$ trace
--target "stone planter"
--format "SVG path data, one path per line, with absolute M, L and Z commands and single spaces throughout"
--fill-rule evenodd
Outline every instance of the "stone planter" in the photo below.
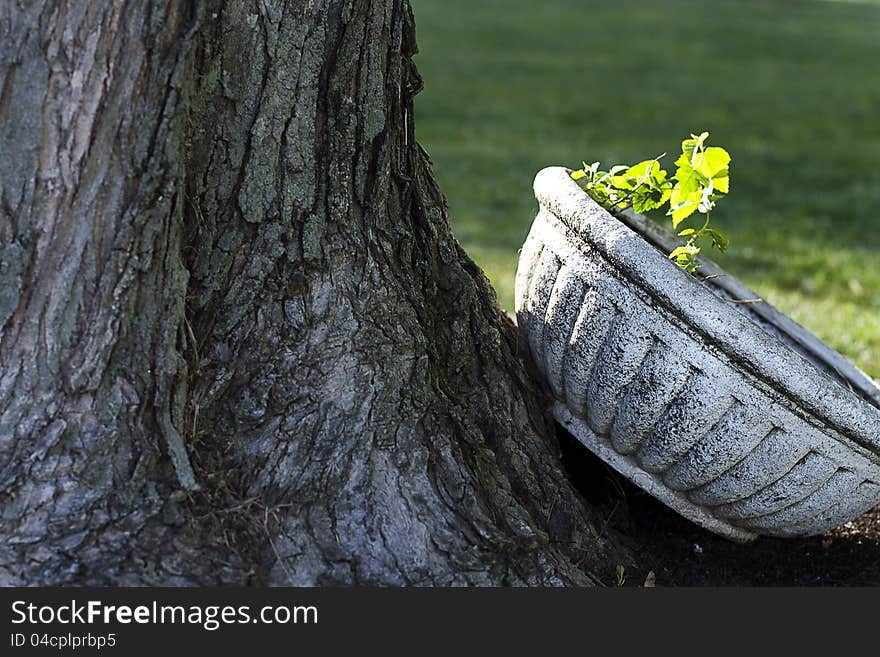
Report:
M 754 302 L 756 295 L 710 262 L 700 269 L 704 281 L 684 272 L 666 258 L 676 239 L 654 224 L 632 213 L 618 220 L 590 199 L 569 176 L 566 169 L 555 167 L 540 171 L 534 185 L 540 208 L 521 253 L 516 282 L 516 308 L 522 339 L 555 397 L 554 417 L 586 446 L 636 484 L 694 522 L 734 540 L 747 541 L 758 535 L 789 537 L 821 533 L 858 516 L 880 502 L 880 391 L 866 375 L 807 331 L 764 302 Z

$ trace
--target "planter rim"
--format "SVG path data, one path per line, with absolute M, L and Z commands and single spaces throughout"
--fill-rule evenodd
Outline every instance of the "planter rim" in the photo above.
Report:
M 740 367 L 752 373 L 851 440 L 874 453 L 874 459 L 880 454 L 880 404 L 880 391 L 871 379 L 830 347 L 786 317 L 786 327 L 774 323 L 774 327 L 802 346 L 805 334 L 816 343 L 803 347 L 820 346 L 825 353 L 816 355 L 834 369 L 834 361 L 847 364 L 845 373 L 838 372 L 843 379 L 860 387 L 865 395 L 877 401 L 873 403 L 834 380 L 792 347 L 770 333 L 692 276 L 683 271 L 652 245 L 649 239 L 616 218 L 587 195 L 570 176 L 570 170 L 563 167 L 548 167 L 538 173 L 534 182 L 534 193 L 540 205 L 554 214 L 569 230 L 596 250 L 621 274 L 633 282 L 688 325 Z M 792 335 L 786 328 L 799 328 L 798 335 Z M 714 270 L 723 271 L 715 265 Z

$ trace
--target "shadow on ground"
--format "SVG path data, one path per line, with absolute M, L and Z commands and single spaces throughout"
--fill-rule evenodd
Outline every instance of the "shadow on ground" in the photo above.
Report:
M 642 586 L 652 570 L 658 586 L 880 586 L 880 507 L 836 530 L 821 536 L 801 539 L 760 538 L 750 545 L 739 545 L 716 536 L 683 518 L 624 478 L 594 455 L 563 429 L 558 426 L 563 462 L 572 482 L 591 506 L 598 510 L 604 521 L 602 532 L 610 539 L 627 545 L 634 551 L 641 568 L 639 572 L 626 572 L 626 586 Z M 602 579 L 614 586 L 616 573 L 606 573 Z

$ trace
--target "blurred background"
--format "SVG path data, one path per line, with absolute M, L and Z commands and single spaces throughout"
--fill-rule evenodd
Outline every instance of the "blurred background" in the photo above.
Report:
M 493 282 L 503 308 L 513 308 L 513 284 L 518 252 L 537 209 L 530 185 L 536 172 L 549 164 L 580 168 L 580 161 L 629 164 L 667 152 L 662 164 L 672 174 L 681 139 L 693 132 L 710 131 L 709 144 L 724 146 L 731 154 L 731 192 L 712 214 L 713 224 L 727 231 L 732 241 L 729 253 L 708 255 L 773 304 L 853 360 L 874 378 L 880 378 L 880 0 L 413 0 L 420 53 L 416 59 L 426 87 L 416 99 L 417 137 L 431 155 L 435 173 L 448 200 L 455 234 Z

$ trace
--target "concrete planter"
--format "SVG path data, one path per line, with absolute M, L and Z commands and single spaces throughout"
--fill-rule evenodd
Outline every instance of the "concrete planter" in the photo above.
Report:
M 516 279 L 516 310 L 522 338 L 556 398 L 553 415 L 588 448 L 643 489 L 703 527 L 734 540 L 747 541 L 758 535 L 791 537 L 821 533 L 854 518 L 880 502 L 880 391 L 866 375 L 806 330 L 765 303 L 735 303 L 757 295 L 710 263 L 701 268 L 702 281 L 682 271 L 666 258 L 676 239 L 649 221 L 631 214 L 618 220 L 590 199 L 561 167 L 541 170 L 534 183 L 540 209 L 523 247 Z

